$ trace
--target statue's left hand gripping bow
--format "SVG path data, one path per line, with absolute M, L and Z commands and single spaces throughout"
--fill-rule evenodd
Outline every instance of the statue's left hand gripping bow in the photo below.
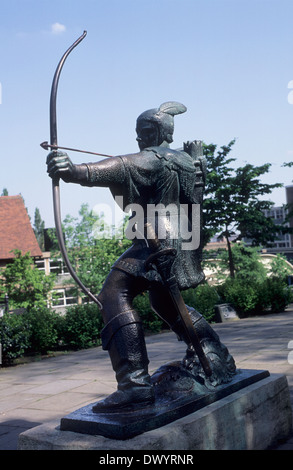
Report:
M 59 246 L 62 256 L 70 274 L 75 281 L 86 295 L 97 304 L 101 309 L 101 305 L 97 298 L 85 287 L 75 272 L 69 260 L 63 237 L 61 217 L 60 196 L 59 177 L 55 176 L 52 180 L 54 214 L 56 230 Z M 52 84 L 50 100 L 50 142 L 53 147 L 58 147 L 57 134 L 57 117 L 56 113 L 57 103 L 57 91 L 60 74 L 65 61 L 71 52 L 85 37 L 87 33 L 85 30 L 84 32 L 67 50 L 62 57 L 56 69 Z

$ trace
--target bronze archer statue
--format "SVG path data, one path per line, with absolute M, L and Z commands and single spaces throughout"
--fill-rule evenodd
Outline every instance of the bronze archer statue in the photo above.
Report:
M 115 199 L 121 201 L 122 209 L 132 207 L 135 221 L 130 221 L 133 244 L 117 261 L 112 268 L 98 297 L 105 326 L 101 333 L 103 349 L 108 350 L 118 385 L 117 391 L 94 405 L 93 410 L 98 413 L 151 405 L 155 399 L 154 387 L 148 372 L 148 359 L 141 319 L 133 307 L 133 299 L 144 291 L 148 291 L 152 308 L 188 346 L 183 361 L 184 366 L 214 385 L 229 381 L 235 372 L 235 362 L 212 328 L 195 309 L 186 307 L 202 349 L 211 369 L 211 376 L 207 377 L 182 319 L 174 305 L 174 299 L 155 263 L 151 261 L 152 250 L 147 226 L 151 225 L 160 244 L 162 266 L 166 257 L 165 272 L 176 280 L 179 291 L 198 286 L 205 279 L 201 265 L 202 247 L 200 233 L 202 225 L 201 210 L 206 174 L 206 161 L 199 150 L 200 144 L 196 142 L 185 144 L 183 150 L 172 150 L 169 145 L 173 142 L 174 116 L 186 112 L 186 106 L 176 102 L 165 102 L 158 108 L 148 110 L 138 117 L 136 128 L 139 153 L 119 156 L 93 163 L 75 165 L 65 152 L 51 151 L 47 157 L 48 173 L 53 178 L 62 178 L 65 182 L 94 187 L 108 187 Z M 169 255 L 163 256 L 167 250 L 172 250 L 173 256 L 171 264 Z M 148 211 L 150 207 L 159 210 Z

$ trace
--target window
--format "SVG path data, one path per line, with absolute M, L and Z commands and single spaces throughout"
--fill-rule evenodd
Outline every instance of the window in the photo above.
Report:
M 65 289 L 60 289 L 52 291 L 52 307 L 63 307 L 72 305 L 76 305 L 78 303 L 78 299 L 76 295 L 75 294 L 75 290 L 71 288 L 63 288 Z
M 63 263 L 63 259 L 50 259 L 50 272 L 53 273 L 60 275 L 63 275 L 68 273 L 68 270 L 64 262 Z
M 42 271 L 45 271 L 45 261 L 43 260 L 35 260 L 35 264 L 37 268 L 38 269 Z

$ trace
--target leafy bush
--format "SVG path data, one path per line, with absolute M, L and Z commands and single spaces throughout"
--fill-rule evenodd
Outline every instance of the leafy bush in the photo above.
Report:
M 22 315 L 14 315 L 6 314 L 0 318 L 0 340 L 2 347 L 2 361 L 4 365 L 11 363 L 15 359 L 22 356 L 28 349 L 30 345 L 31 332 L 29 323 L 26 318 Z
M 48 352 L 49 350 L 56 349 L 58 344 L 58 334 L 56 322 L 57 322 L 57 314 L 44 306 L 39 308 L 31 308 L 28 312 L 24 314 L 25 320 L 29 323 L 30 327 L 31 334 L 30 341 L 30 351 L 44 354 Z
M 232 279 L 227 279 L 224 284 L 223 284 L 217 288 L 220 295 L 223 301 L 232 304 L 240 316 L 243 316 L 253 314 L 260 314 L 265 311 L 270 311 L 275 313 L 284 311 L 286 307 L 292 300 L 292 294 L 290 289 L 283 280 L 284 279 L 275 276 L 271 276 L 262 281 L 250 282 L 238 278 Z
M 201 313 L 208 322 L 213 321 L 215 316 L 215 306 L 219 301 L 219 295 L 216 289 L 205 282 L 204 284 L 199 285 L 196 289 L 189 289 L 183 292 L 182 295 L 184 300 L 187 305 L 194 308 Z
M 64 344 L 73 349 L 82 349 L 91 347 L 100 344 L 100 333 L 103 326 L 102 316 L 98 308 L 95 304 L 86 304 L 82 305 L 79 305 L 69 308 L 64 316 L 60 320 L 58 326 L 60 339 L 64 342 Z
M 283 278 L 273 276 L 266 279 L 266 287 L 268 300 L 271 311 L 275 313 L 283 312 L 288 304 L 293 300 L 292 292 L 288 285 L 284 282 Z
M 262 283 L 250 283 L 245 281 L 241 279 L 233 279 L 229 278 L 223 285 L 219 287 L 219 292 L 224 302 L 231 303 L 237 311 L 239 315 L 244 315 L 253 312 L 258 311 L 262 311 L 265 305 L 264 305 L 262 297 L 260 296 L 261 288 Z

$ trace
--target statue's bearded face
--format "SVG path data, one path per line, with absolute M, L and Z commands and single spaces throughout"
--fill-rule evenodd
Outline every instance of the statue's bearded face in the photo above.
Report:
M 155 122 L 143 121 L 139 121 L 136 128 L 137 138 L 138 144 L 141 151 L 147 147 L 156 146 L 160 145 L 159 138 L 159 131 L 158 127 Z

